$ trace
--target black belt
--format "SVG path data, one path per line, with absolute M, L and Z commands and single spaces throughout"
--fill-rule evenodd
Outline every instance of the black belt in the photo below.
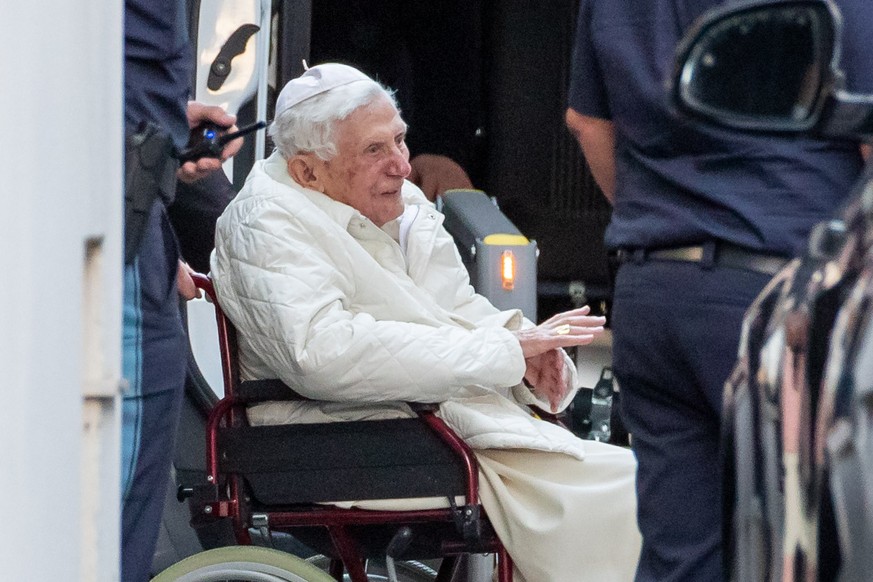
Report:
M 640 263 L 650 260 L 677 261 L 699 263 L 704 266 L 713 266 L 743 269 L 773 276 L 783 268 L 788 261 L 786 257 L 754 251 L 727 243 L 718 242 L 692 246 L 688 246 L 653 249 L 620 249 L 614 254 L 619 263 L 633 262 Z

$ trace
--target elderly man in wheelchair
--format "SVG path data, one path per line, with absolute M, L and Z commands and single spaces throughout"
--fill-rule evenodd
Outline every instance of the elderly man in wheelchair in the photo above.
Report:
M 436 404 L 436 413 L 475 454 L 479 498 L 491 527 L 511 557 L 516 581 L 540 582 L 621 581 L 633 578 L 640 542 L 635 518 L 634 459 L 628 450 L 579 438 L 531 413 L 530 404 L 550 413 L 560 411 L 573 399 L 576 370 L 562 348 L 586 344 L 603 331 L 604 318 L 589 316 L 588 307 L 562 313 L 537 326 L 515 311 L 500 311 L 473 291 L 452 239 L 442 226 L 443 217 L 414 185 L 405 180 L 410 171 L 405 140 L 406 129 L 391 93 L 356 69 L 335 63 L 313 67 L 286 85 L 279 96 L 270 133 L 277 151 L 254 168 L 242 190 L 219 219 L 211 268 L 217 299 L 238 332 L 239 374 L 243 380 L 277 379 L 303 398 L 251 404 L 246 412 L 251 425 L 319 424 L 415 417 L 418 402 Z M 373 498 L 365 493 L 344 506 L 381 511 L 450 507 L 465 500 L 424 494 L 412 499 Z

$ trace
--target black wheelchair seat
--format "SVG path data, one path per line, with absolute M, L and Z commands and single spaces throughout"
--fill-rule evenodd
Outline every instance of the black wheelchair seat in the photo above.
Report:
M 283 505 L 344 500 L 431 497 L 447 498 L 464 494 L 464 477 L 451 449 L 417 418 L 333 423 L 268 426 L 245 426 L 222 428 L 219 432 L 220 470 L 224 472 L 240 474 L 250 487 L 253 501 L 263 505 Z

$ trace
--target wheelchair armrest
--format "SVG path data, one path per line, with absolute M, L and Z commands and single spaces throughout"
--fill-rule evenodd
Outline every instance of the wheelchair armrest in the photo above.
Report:
M 314 401 L 298 393 L 279 379 L 244 380 L 240 383 L 234 396 L 236 404 L 248 404 L 260 402 L 277 400 L 284 401 Z M 439 404 L 435 403 L 407 402 L 408 406 L 416 413 L 438 411 Z
M 434 403 L 407 402 L 406 404 L 410 407 L 411 410 L 420 416 L 421 413 L 428 412 L 436 412 L 440 406 L 438 404 Z
M 445 443 L 451 448 L 464 467 L 466 486 L 466 497 L 468 506 L 478 505 L 478 462 L 470 446 L 459 437 L 436 413 L 438 404 L 409 403 L 420 419 Z
M 293 389 L 279 379 L 263 379 L 261 380 L 254 380 L 244 381 L 240 383 L 234 395 L 238 403 L 246 404 L 274 400 L 296 401 L 311 400 L 294 391 Z

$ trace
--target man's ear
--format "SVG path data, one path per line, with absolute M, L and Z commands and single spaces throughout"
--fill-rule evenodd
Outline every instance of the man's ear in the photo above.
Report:
M 313 190 L 323 192 L 324 187 L 321 183 L 316 166 L 316 161 L 312 154 L 298 154 L 287 160 L 287 170 L 290 177 L 301 186 Z

